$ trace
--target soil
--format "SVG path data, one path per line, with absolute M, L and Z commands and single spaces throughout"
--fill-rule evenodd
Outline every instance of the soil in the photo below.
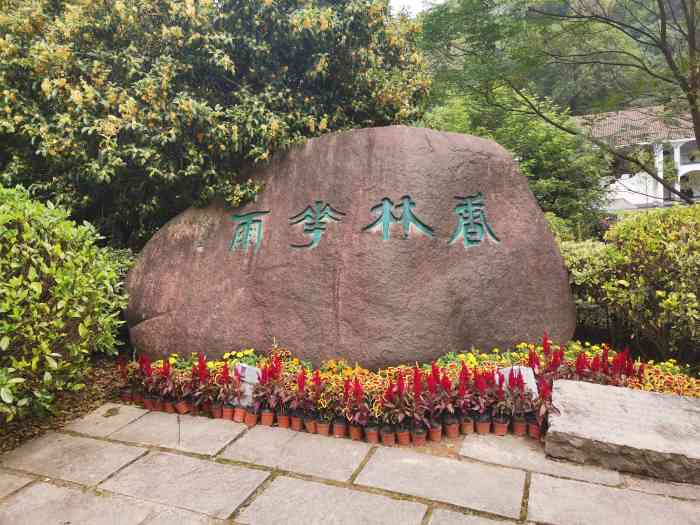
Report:
M 84 377 L 85 388 L 77 392 L 60 392 L 56 394 L 53 413 L 46 415 L 31 415 L 0 425 L 0 454 L 15 448 L 32 438 L 37 437 L 51 430 L 60 429 L 73 420 L 97 408 L 108 401 L 118 402 L 118 384 L 115 380 L 118 376 L 116 357 L 96 356 L 92 360 L 91 367 Z

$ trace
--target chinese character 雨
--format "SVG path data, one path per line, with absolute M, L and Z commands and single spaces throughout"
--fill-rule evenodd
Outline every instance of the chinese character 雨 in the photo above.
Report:
M 496 242 L 500 241 L 489 224 L 486 215 L 483 194 L 481 192 L 465 197 L 456 197 L 460 202 L 454 207 L 454 212 L 459 218 L 448 244 L 452 244 L 462 237 L 465 249 L 466 248 L 479 244 L 484 240 L 485 236 Z
M 309 206 L 300 213 L 288 219 L 291 225 L 293 225 L 304 222 L 303 232 L 312 238 L 307 244 L 299 245 L 290 245 L 295 248 L 314 248 L 319 244 L 322 235 L 326 229 L 326 221 L 331 221 L 340 222 L 344 213 L 338 211 L 322 201 L 316 201 L 313 206 Z
M 267 211 L 255 211 L 246 214 L 234 215 L 230 218 L 237 224 L 234 230 L 233 238 L 230 245 L 230 250 L 234 251 L 240 248 L 244 252 L 248 253 L 248 247 L 252 244 L 254 247 L 254 253 L 257 252 L 262 242 L 264 233 L 264 225 L 261 217 L 271 212 Z
M 370 209 L 373 212 L 377 212 L 378 216 L 376 220 L 363 228 L 363 232 L 381 226 L 383 240 L 389 240 L 390 236 L 390 228 L 392 224 L 401 224 L 403 232 L 403 239 L 407 239 L 412 226 L 425 235 L 429 237 L 433 237 L 433 229 L 422 222 L 412 211 L 415 206 L 415 202 L 407 194 L 401 198 L 401 203 L 396 205 L 388 198 L 383 198 L 379 204 Z M 394 208 L 403 212 L 399 217 L 395 216 L 393 212 Z

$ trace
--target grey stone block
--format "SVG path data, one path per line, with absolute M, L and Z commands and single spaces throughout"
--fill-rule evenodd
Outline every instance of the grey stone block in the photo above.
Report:
M 666 482 L 650 478 L 644 478 L 628 475 L 624 475 L 624 486 L 630 489 L 653 494 L 663 495 L 686 499 L 700 500 L 700 485 L 670 482 Z
M 245 429 L 244 425 L 227 420 L 171 414 L 159 412 L 154 412 L 148 414 L 111 435 L 112 439 L 147 445 L 164 447 L 187 452 L 211 455 L 215 454 L 236 437 Z
M 546 453 L 551 456 L 581 463 L 594 463 L 616 470 L 651 476 L 672 481 L 700 484 L 700 399 L 647 392 L 611 386 L 605 386 L 577 381 L 560 380 L 554 383 L 553 402 L 561 414 L 550 416 L 550 427 L 546 437 Z
M 524 472 L 505 468 L 389 448 L 379 448 L 373 455 L 356 480 L 356 484 L 368 486 L 453 504 L 463 507 L 518 519 L 520 513 L 526 476 Z
M 145 453 L 145 449 L 87 438 L 57 433 L 48 433 L 14 450 L 2 457 L 2 465 L 48 477 L 89 485 L 97 484 L 122 467 Z
M 534 474 L 531 481 L 528 510 L 528 520 L 559 525 L 589 525 L 594 524 L 617 525 L 657 525 L 661 523 L 677 525 L 698 525 L 700 521 L 700 502 L 681 501 L 634 491 L 592 484 L 576 481 L 559 479 L 544 475 Z
M 369 444 L 342 439 L 337 439 L 282 429 L 256 426 L 222 452 L 221 458 L 243 461 L 314 476 L 341 481 L 348 480 L 370 450 Z
M 507 522 L 491 519 L 476 515 L 467 515 L 442 509 L 436 509 L 433 512 L 428 525 L 506 525 Z
M 166 508 L 157 514 L 154 518 L 147 521 L 142 525 L 226 525 L 225 521 L 217 519 L 204 515 L 180 509 L 170 508 Z
M 419 525 L 426 511 L 426 506 L 413 502 L 395 500 L 387 497 L 324 484 L 281 477 L 274 480 L 271 485 L 248 506 L 236 519 L 236 523 L 255 525 L 382 525 L 390 523 L 405 525 Z
M 84 417 L 78 419 L 66 426 L 67 430 L 95 437 L 106 437 L 147 413 L 146 410 L 134 406 L 112 403 L 107 403 Z
M 201 513 L 214 517 L 225 519 L 268 477 L 267 472 L 222 464 L 169 453 L 153 453 L 133 464 L 101 485 L 103 489 Z
M 97 494 L 73 488 L 61 487 L 46 483 L 38 483 L 19 492 L 0 505 L 0 524 L 9 525 L 139 525 L 162 510 L 160 506 L 140 501 L 108 494 Z
M 31 482 L 34 479 L 25 475 L 12 473 L 3 471 L 0 471 L 0 498 L 2 498 Z
M 493 434 L 483 435 L 474 434 L 466 437 L 460 450 L 460 455 L 482 461 L 525 470 L 609 485 L 621 485 L 622 478 L 618 471 L 604 469 L 596 466 L 574 464 L 566 461 L 555 461 L 546 457 L 543 446 L 535 440 L 509 435 L 499 437 Z

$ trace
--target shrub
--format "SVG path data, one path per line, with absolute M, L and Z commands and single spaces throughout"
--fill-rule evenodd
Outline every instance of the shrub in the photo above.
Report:
M 32 408 L 50 408 L 54 392 L 65 389 L 76 390 L 82 388 L 81 376 L 91 352 L 114 352 L 120 312 L 126 306 L 126 297 L 120 287 L 126 260 L 125 254 L 96 246 L 99 236 L 90 224 L 78 225 L 67 219 L 68 213 L 62 209 L 32 201 L 24 189 L 0 189 L 0 372 L 0 414 L 9 419 Z
M 645 352 L 663 358 L 676 357 L 685 361 L 696 361 L 700 356 L 697 349 L 700 345 L 700 250 L 700 206 L 678 207 L 668 209 L 647 211 L 629 215 L 610 229 L 605 236 L 606 244 L 592 241 L 580 243 L 562 243 L 562 251 L 571 274 L 571 279 L 579 311 L 579 318 L 583 323 L 602 322 L 615 331 L 635 340 L 636 346 Z

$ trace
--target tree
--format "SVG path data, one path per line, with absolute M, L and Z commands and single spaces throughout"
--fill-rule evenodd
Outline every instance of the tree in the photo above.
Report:
M 609 167 L 608 159 L 581 137 L 568 134 L 533 116 L 524 103 L 518 100 L 511 100 L 513 96 L 507 89 L 501 88 L 490 95 L 498 104 L 485 105 L 481 97 L 450 96 L 444 104 L 431 109 L 424 119 L 428 126 L 449 131 L 468 133 L 491 138 L 512 152 L 542 209 L 564 219 L 582 235 L 591 234 L 597 225 L 599 209 L 604 197 L 604 178 Z M 565 125 L 570 125 L 570 117 L 548 100 L 538 100 L 550 119 Z
M 617 0 L 610 2 L 590 2 L 586 0 L 557 0 L 545 2 L 534 0 L 453 0 L 431 10 L 424 20 L 425 46 L 435 58 L 437 73 L 465 90 L 479 92 L 491 89 L 493 85 L 505 86 L 536 115 L 555 127 L 572 134 L 581 134 L 580 130 L 548 119 L 546 109 L 532 96 L 533 78 L 540 78 L 560 68 L 581 68 L 585 71 L 604 71 L 621 82 L 614 93 L 627 92 L 626 101 L 612 96 L 608 103 L 612 105 L 664 103 L 673 115 L 689 112 L 695 126 L 696 137 L 700 136 L 700 109 L 698 100 L 700 84 L 696 40 L 697 24 L 694 3 L 683 0 Z M 639 157 L 614 148 L 608 143 L 588 137 L 598 147 L 646 172 L 679 198 L 688 200 L 659 176 L 654 166 Z
M 383 0 L 72 0 L 0 0 L 0 182 L 8 185 L 21 183 L 34 194 L 73 209 L 75 218 L 92 220 L 114 244 L 138 246 L 166 221 L 192 204 L 202 204 L 219 195 L 234 206 L 261 189 L 242 175 L 249 163 L 266 161 L 275 152 L 322 133 L 354 127 L 401 123 L 417 117 L 430 82 L 414 42 L 419 27 L 405 18 L 391 18 Z

